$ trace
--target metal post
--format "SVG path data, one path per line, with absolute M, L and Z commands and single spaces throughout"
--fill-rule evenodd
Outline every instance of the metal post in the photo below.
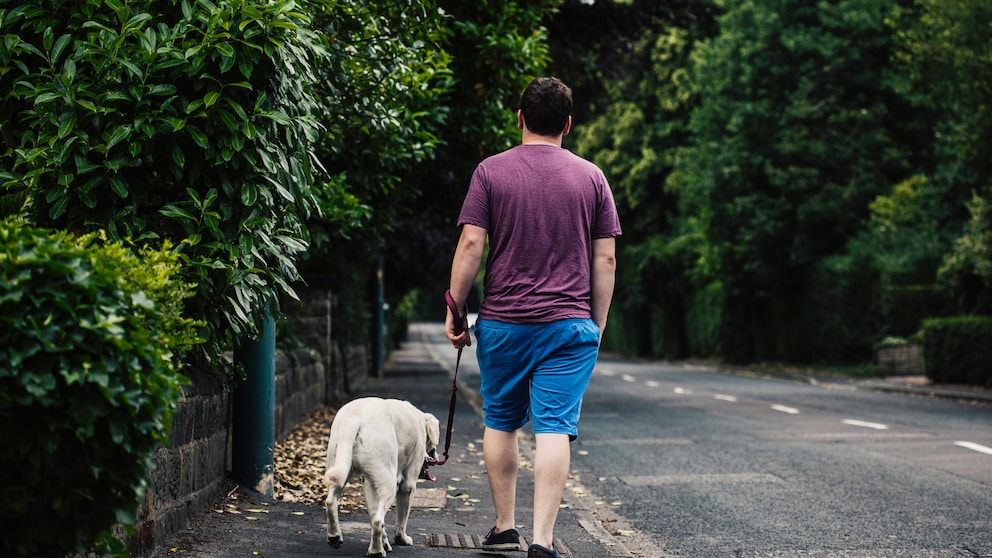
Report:
M 384 266 L 381 254 L 377 259 L 377 284 L 376 307 L 376 327 L 375 342 L 376 346 L 375 361 L 375 366 L 377 377 L 382 378 L 384 375 L 384 349 L 385 327 L 384 311 L 385 307 L 384 288 Z
M 235 363 L 242 365 L 246 373 L 246 378 L 233 392 L 232 456 L 232 475 L 237 481 L 253 490 L 269 497 L 273 496 L 274 473 L 275 417 L 275 319 L 271 316 L 266 316 L 261 329 L 261 338 L 257 340 L 243 340 L 240 347 L 234 352 Z

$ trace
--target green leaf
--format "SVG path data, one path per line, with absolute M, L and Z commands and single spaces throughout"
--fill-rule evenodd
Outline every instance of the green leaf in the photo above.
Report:
M 224 42 L 217 44 L 215 48 L 223 57 L 228 58 L 233 58 L 235 54 L 234 48 L 228 43 Z
M 196 144 L 200 147 L 204 149 L 208 149 L 210 144 L 208 139 L 206 135 L 197 127 L 192 125 L 187 125 L 186 128 L 187 131 L 193 139 Z
M 242 185 L 241 194 L 241 201 L 244 206 L 252 206 L 256 203 L 258 195 L 258 189 L 252 182 L 247 182 Z
M 54 65 L 61 57 L 63 52 L 73 39 L 68 33 L 60 36 L 54 45 L 51 51 L 51 61 Z
M 66 209 L 68 205 L 68 197 L 62 195 L 58 200 L 49 210 L 49 217 L 54 220 L 54 219 L 58 219 L 64 214 Z
M 128 194 L 127 188 L 125 184 L 120 178 L 114 177 L 110 177 L 109 179 L 112 190 L 121 198 L 127 198 Z
M 182 150 L 179 146 L 173 145 L 171 150 L 172 160 L 175 165 L 180 168 L 185 168 L 185 156 Z
M 168 204 L 160 210 L 160 213 L 168 217 L 186 219 L 191 220 L 195 220 L 195 216 L 183 209 L 173 204 Z
M 34 100 L 34 105 L 43 104 L 62 97 L 59 94 L 50 92 L 39 94 Z
M 74 114 L 70 112 L 65 112 L 60 117 L 59 121 L 60 123 L 57 135 L 59 139 L 65 139 L 74 128 L 76 121 Z
M 228 72 L 235 64 L 236 60 L 234 56 L 225 56 L 221 58 L 220 68 L 220 72 L 223 74 Z
M 112 135 L 108 140 L 106 146 L 106 151 L 110 151 L 115 146 L 122 141 L 130 136 L 132 130 L 130 124 L 116 127 Z

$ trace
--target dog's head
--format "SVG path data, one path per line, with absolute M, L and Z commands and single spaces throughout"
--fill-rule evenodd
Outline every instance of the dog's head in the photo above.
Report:
M 436 479 L 430 471 L 429 466 L 440 463 L 436 461 L 437 455 L 437 448 L 439 441 L 439 422 L 437 418 L 430 413 L 424 413 L 425 418 L 426 440 L 426 451 L 425 460 L 420 473 L 419 478 L 434 482 Z
M 439 431 L 439 421 L 432 413 L 424 413 L 425 418 L 426 438 L 427 442 L 426 447 L 426 453 L 432 458 L 436 458 L 436 450 L 439 443 L 440 432 Z

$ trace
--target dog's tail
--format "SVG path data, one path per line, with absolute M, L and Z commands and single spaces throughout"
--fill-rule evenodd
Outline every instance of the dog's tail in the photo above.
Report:
M 351 472 L 353 449 L 359 431 L 360 421 L 342 421 L 340 430 L 334 432 L 333 426 L 329 442 L 327 456 L 327 466 L 324 478 L 325 483 L 329 486 L 344 486 Z

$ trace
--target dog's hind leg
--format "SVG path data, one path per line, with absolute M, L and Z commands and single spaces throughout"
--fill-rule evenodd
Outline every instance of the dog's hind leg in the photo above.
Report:
M 413 544 L 413 539 L 406 534 L 407 523 L 411 509 L 412 503 L 412 497 L 416 489 L 416 480 L 419 475 L 419 470 L 412 474 L 410 469 L 405 472 L 405 477 L 401 479 L 397 488 L 396 497 L 396 505 L 395 509 L 396 519 L 394 530 L 394 543 L 398 545 L 409 546 Z
M 325 484 L 328 488 L 328 494 L 325 500 L 325 508 L 327 520 L 327 543 L 334 548 L 339 548 L 343 542 L 343 538 L 339 522 L 339 500 L 345 486 L 352 473 L 353 453 L 353 445 L 357 435 L 358 425 L 356 421 L 350 421 L 332 423 L 327 452 L 327 466 L 324 476 Z M 343 407 L 338 416 L 345 417 Z
M 336 484 L 336 482 L 330 485 L 327 496 L 325 500 L 325 507 L 327 522 L 326 532 L 327 538 L 327 543 L 333 548 L 341 548 L 343 541 L 339 520 L 339 500 L 344 486 Z
M 364 485 L 367 508 L 370 515 L 371 531 L 371 538 L 367 556 L 385 558 L 387 552 L 391 552 L 392 548 L 388 540 L 385 525 L 385 517 L 395 498 L 393 485 L 385 486 L 372 477 L 376 475 L 366 475 Z M 384 477 L 390 479 L 389 474 Z

